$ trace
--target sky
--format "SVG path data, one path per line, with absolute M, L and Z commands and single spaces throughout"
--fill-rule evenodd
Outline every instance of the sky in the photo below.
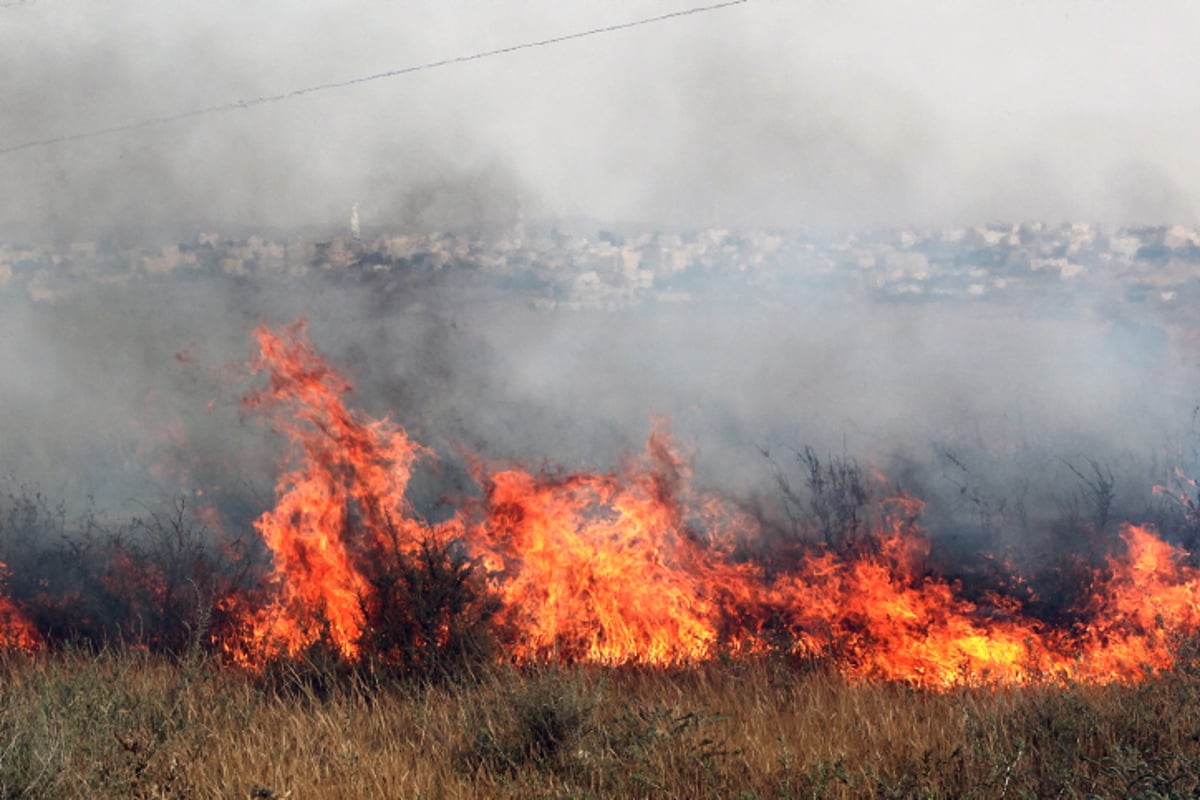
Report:
M 1065 220 L 1117 225 L 1195 223 L 1200 212 L 1200 115 L 1190 78 L 1200 73 L 1200 6 L 1169 0 L 1137 6 L 1107 0 L 1030 2 L 902 0 L 750 0 L 731 8 L 235 111 L 0 155 L 0 231 L 20 237 L 83 238 L 114 229 L 162 229 L 183 234 L 214 227 L 345 226 L 356 202 L 365 231 L 412 225 L 436 228 L 527 218 L 585 217 L 615 223 L 847 229 Z M 78 0 L 32 0 L 0 6 L 0 148 L 368 75 L 682 10 L 698 4 L 671 0 L 609 2 L 440 0 L 282 3 L 278 0 L 85 3 Z

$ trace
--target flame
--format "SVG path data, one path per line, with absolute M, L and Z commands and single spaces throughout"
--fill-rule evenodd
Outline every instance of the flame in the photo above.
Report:
M 1150 528 L 1126 524 L 1120 533 L 1127 549 L 1124 556 L 1110 558 L 1107 568 L 1108 578 L 1099 577 L 1090 603 L 1096 618 L 1086 632 L 1084 663 L 1089 677 L 1098 680 L 1139 680 L 1154 672 L 1171 669 L 1174 665 L 1172 639 L 1194 633 L 1200 628 L 1200 570 L 1185 564 L 1188 553 L 1161 540 Z
M 270 598 L 263 606 L 247 608 L 243 597 L 226 600 L 225 610 L 241 620 L 242 635 L 226 648 L 237 661 L 248 664 L 274 654 L 295 655 L 319 641 L 328 641 L 346 660 L 357 660 L 365 625 L 366 604 L 372 592 L 367 567 L 378 559 L 392 560 L 415 548 L 429 531 L 412 517 L 404 496 L 414 463 L 425 451 L 410 440 L 402 429 L 386 420 L 369 420 L 346 409 L 343 397 L 351 391 L 350 383 L 334 372 L 308 341 L 303 319 L 277 333 L 263 326 L 253 331 L 261 352 L 249 366 L 253 373 L 267 372 L 268 384 L 244 398 L 245 408 L 265 413 L 274 427 L 292 442 L 287 464 L 277 486 L 276 506 L 253 523 L 273 556 L 273 572 L 268 581 Z
M 651 434 L 646 457 L 617 475 L 577 474 L 559 478 L 539 478 L 519 469 L 504 470 L 486 478 L 486 518 L 473 529 L 468 545 L 481 559 L 502 602 L 501 623 L 512 633 L 511 654 L 519 660 L 554 658 L 607 664 L 640 663 L 667 665 L 713 657 L 720 642 L 720 617 L 729 597 L 747 596 L 755 570 L 726 563 L 719 552 L 706 548 L 685 521 L 686 470 L 661 430 Z
M 37 650 L 41 643 L 40 637 L 32 624 L 10 599 L 0 596 L 0 649 L 7 650 L 19 650 L 29 652 Z
M 929 538 L 919 526 L 922 502 L 902 494 L 875 504 L 866 535 L 840 550 L 815 546 L 796 556 L 737 546 L 762 539 L 755 520 L 692 488 L 689 470 L 662 429 L 651 433 L 645 454 L 612 473 L 535 474 L 516 466 L 474 466 L 484 497 L 464 503 L 454 518 L 435 526 L 418 519 L 404 496 L 416 462 L 430 455 L 396 424 L 351 412 L 344 403 L 352 387 L 309 345 L 303 321 L 276 332 L 262 326 L 254 332 L 260 351 L 249 367 L 267 377 L 266 386 L 246 397 L 246 408 L 262 413 L 291 442 L 272 508 L 254 523 L 272 556 L 271 570 L 259 590 L 225 599 L 224 610 L 236 623 L 221 644 L 234 662 L 255 668 L 274 655 L 292 656 L 320 643 L 350 662 L 359 660 L 381 601 L 375 575 L 413 555 L 425 541 L 452 542 L 475 560 L 500 608 L 492 621 L 509 659 L 607 664 L 675 665 L 783 647 L 795 657 L 829 660 L 854 679 L 900 681 L 937 690 L 959 685 L 1135 681 L 1173 667 L 1173 636 L 1193 634 L 1200 622 L 1200 572 L 1185 563 L 1186 554 L 1143 527 L 1127 526 L 1120 532 L 1126 548 L 1093 576 L 1072 628 L 1055 627 L 1029 614 L 1018 598 L 993 594 L 976 603 L 929 566 Z
M 12 599 L 0 593 L 0 650 L 17 650 L 32 652 L 40 647 L 41 639 L 34 625 Z M 8 575 L 8 567 L 0 561 L 0 580 Z
M 919 568 L 929 546 L 914 521 L 920 502 L 908 497 L 895 499 L 876 522 L 886 532 L 873 547 L 847 558 L 827 553 L 811 556 L 795 573 L 784 576 L 772 590 L 796 641 L 795 650 L 809 656 L 837 658 L 847 674 L 857 678 L 895 680 L 928 687 L 945 688 L 961 684 L 991 683 L 1024 684 L 1045 677 L 1056 669 L 1051 642 L 1037 623 L 1020 617 L 1014 600 L 993 596 L 991 608 L 983 609 L 959 596 L 956 585 Z

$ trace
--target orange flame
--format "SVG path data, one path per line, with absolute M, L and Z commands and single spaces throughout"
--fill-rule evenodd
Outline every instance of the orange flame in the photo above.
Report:
M 308 343 L 302 321 L 277 333 L 263 327 L 254 332 L 261 351 L 250 368 L 268 374 L 267 386 L 246 397 L 247 408 L 263 411 L 292 444 L 273 508 L 254 523 L 274 558 L 262 596 L 230 598 L 225 608 L 237 621 L 237 633 L 223 644 L 234 661 L 254 667 L 273 655 L 294 655 L 318 642 L 327 644 L 348 661 L 360 659 L 370 610 L 378 606 L 371 575 L 412 553 L 424 541 L 454 542 L 478 561 L 500 606 L 495 626 L 512 660 L 667 665 L 763 651 L 783 638 L 796 657 L 830 659 L 853 678 L 893 680 L 929 688 L 1074 680 L 1101 683 L 1137 680 L 1172 667 L 1172 635 L 1194 633 L 1200 621 L 1200 572 L 1184 563 L 1185 554 L 1143 528 L 1128 526 L 1121 533 L 1127 549 L 1094 578 L 1075 629 L 1054 628 L 1026 613 L 1017 599 L 991 595 L 980 605 L 962 597 L 961 587 L 928 569 L 929 541 L 917 523 L 923 504 L 903 495 L 876 505 L 870 535 L 843 552 L 816 548 L 776 570 L 735 554 L 734 542 L 753 542 L 760 533 L 752 520 L 691 489 L 688 465 L 673 452 L 665 432 L 653 432 L 645 455 L 612 474 L 535 475 L 516 467 L 476 470 L 485 495 L 438 527 L 417 520 L 404 496 L 415 462 L 427 453 L 392 422 L 370 420 L 345 408 L 350 387 Z
M 1200 571 L 1183 563 L 1188 553 L 1161 540 L 1147 527 L 1125 525 L 1120 533 L 1128 549 L 1124 556 L 1111 558 L 1107 566 L 1111 577 L 1098 579 L 1090 604 L 1097 617 L 1088 629 L 1080 653 L 1086 677 L 1099 681 L 1139 680 L 1156 671 L 1168 670 L 1174 666 L 1172 652 L 1173 638 L 1195 633 L 1200 626 Z
M 663 665 L 709 658 L 717 652 L 722 605 L 732 596 L 746 596 L 755 573 L 751 568 L 729 565 L 687 528 L 682 500 L 686 485 L 686 471 L 671 449 L 664 433 L 652 433 L 646 458 L 619 474 L 538 478 L 514 468 L 487 477 L 486 518 L 472 529 L 468 547 L 482 558 L 504 607 L 500 619 L 512 635 L 511 654 L 519 660 L 554 658 L 607 664 L 642 663 Z
M 954 584 L 922 572 L 918 564 L 928 553 L 928 544 L 913 522 L 921 504 L 911 498 L 899 498 L 884 506 L 876 530 L 883 530 L 875 548 L 845 559 L 826 553 L 810 557 L 796 573 L 783 576 L 772 591 L 796 640 L 795 650 L 810 656 L 834 656 L 849 675 L 859 678 L 897 680 L 924 686 L 944 688 L 963 683 L 1027 683 L 1046 674 L 1054 667 L 1051 645 L 1036 622 L 1021 619 L 1013 600 L 997 597 L 986 611 L 957 595 Z
M 41 644 L 41 639 L 32 623 L 17 605 L 8 596 L 0 595 L 0 650 L 19 650 L 30 652 L 37 650 Z M 0 579 L 8 574 L 7 566 L 0 561 Z
M 308 342 L 303 319 L 278 334 L 263 326 L 254 331 L 261 353 L 250 365 L 252 372 L 267 372 L 268 385 L 245 398 L 245 408 L 265 411 L 276 429 L 288 436 L 292 444 L 288 468 L 278 481 L 276 506 L 254 522 L 274 558 L 268 604 L 242 613 L 243 637 L 229 648 L 236 660 L 249 664 L 271 654 L 294 655 L 325 638 L 348 660 L 357 659 L 365 622 L 364 603 L 372 592 L 363 567 L 373 559 L 393 558 L 412 549 L 427 531 L 411 518 L 404 495 L 414 463 L 425 451 L 409 440 L 404 431 L 386 420 L 372 421 L 348 411 L 342 399 L 352 388 L 344 378 L 336 374 Z M 226 610 L 237 612 L 241 600 L 233 598 Z

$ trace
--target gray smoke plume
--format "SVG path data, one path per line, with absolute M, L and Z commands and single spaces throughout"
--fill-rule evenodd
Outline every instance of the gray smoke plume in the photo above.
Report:
M 252 108 L 10 154 L 0 160 L 0 224 L 8 231 L 74 236 L 130 227 L 193 231 L 198 227 L 327 225 L 357 201 L 382 225 L 466 223 L 511 213 L 514 196 L 533 214 L 679 224 L 864 226 L 987 222 L 999 219 L 1084 220 L 1120 224 L 1194 221 L 1198 164 L 1192 145 L 1200 123 L 1179 78 L 1196 72 L 1195 19 L 1182 3 L 1159 3 L 1132 23 L 1117 9 L 1064 1 L 1027 9 L 984 3 L 949 9 L 934 3 L 903 7 L 872 1 L 827 6 L 759 0 L 735 8 Z M 0 91 L 5 99 L 0 147 L 110 127 L 511 45 L 685 8 L 641 0 L 614 9 L 542 3 L 509 8 L 475 2 L 392 4 L 284 4 L 182 3 L 166 8 L 140 0 L 116 9 L 67 1 L 6 8 L 0 29 Z
M 1200 162 L 1193 152 L 1200 116 L 1188 108 L 1184 76 L 1197 74 L 1196 19 L 1183 3 L 1156 3 L 1135 18 L 1102 4 L 816 4 L 758 0 L 719 12 L 276 103 L 0 156 L 0 228 L 6 241 L 170 245 L 207 231 L 330 239 L 359 203 L 363 238 L 404 230 L 504 229 L 523 217 L 554 224 L 580 216 L 626 226 L 847 229 L 1038 220 L 1138 224 L 1195 223 Z M 1101 298 L 1079 298 L 1071 309 L 847 302 L 834 275 L 764 298 L 716 278 L 694 303 L 633 306 L 616 312 L 541 310 L 519 295 L 480 296 L 450 282 L 394 288 L 317 279 L 266 282 L 250 276 L 81 289 L 57 303 L 7 297 L 0 341 L 6 470 L 16 478 L 128 505 L 148 491 L 243 480 L 265 503 L 273 467 L 266 433 L 237 411 L 238 388 L 217 367 L 246 360 L 250 327 L 308 315 L 316 344 L 353 377 L 362 408 L 394 417 L 445 455 L 459 443 L 490 458 L 607 467 L 643 441 L 655 417 L 668 416 L 705 482 L 745 497 L 773 485 L 766 449 L 779 464 L 802 445 L 895 467 L 945 500 L 954 523 L 976 512 L 952 506 L 965 465 L 999 485 L 979 494 L 1005 494 L 1009 475 L 970 462 L 977 452 L 1032 452 L 1047 486 L 1077 486 L 1071 467 L 1097 460 L 1147 472 L 1141 455 L 1188 426 L 1197 383 L 1190 353 L 1114 333 Z M 211 2 L 95 4 L 50 0 L 4 9 L 0 22 L 0 149 L 549 37 L 686 7 L 645 0 L 612 6 L 465 2 L 254 4 Z M 812 253 L 794 257 L 798 275 L 815 270 Z M 1028 505 L 1054 506 L 1053 491 Z

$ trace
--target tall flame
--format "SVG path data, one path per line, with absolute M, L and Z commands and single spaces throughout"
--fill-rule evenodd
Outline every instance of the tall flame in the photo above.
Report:
M 276 505 L 254 523 L 273 556 L 270 600 L 244 614 L 241 622 L 249 634 L 232 649 L 237 660 L 252 660 L 273 653 L 292 655 L 325 638 L 347 659 L 357 659 L 365 622 L 364 602 L 372 590 L 363 569 L 372 559 L 396 557 L 416 547 L 426 530 L 411 518 L 405 495 L 413 464 L 425 451 L 409 440 L 404 431 L 386 420 L 368 420 L 347 410 L 342 398 L 351 390 L 350 383 L 333 371 L 307 340 L 304 320 L 276 333 L 264 326 L 253 331 L 261 352 L 250 364 L 252 373 L 266 372 L 269 383 L 246 397 L 244 407 L 266 413 L 276 429 L 289 437 L 291 444 L 287 467 L 278 482 Z
M 238 631 L 224 645 L 234 661 L 254 667 L 273 655 L 294 655 L 319 642 L 351 661 L 361 658 L 370 609 L 378 606 L 377 567 L 408 557 L 425 541 L 452 542 L 476 560 L 499 604 L 494 626 L 511 659 L 667 666 L 783 646 L 797 657 L 830 659 L 852 678 L 902 681 L 925 687 L 1077 680 L 1100 683 L 1136 680 L 1172 667 L 1172 636 L 1193 634 L 1200 623 L 1200 572 L 1184 563 L 1186 553 L 1163 542 L 1148 527 L 1124 527 L 1125 551 L 1094 576 L 1073 628 L 1055 627 L 1030 615 L 1016 598 L 993 594 L 977 604 L 927 566 L 930 540 L 918 525 L 921 501 L 900 495 L 876 505 L 869 533 L 854 548 L 814 548 L 768 567 L 760 560 L 735 556 L 734 542 L 753 542 L 760 534 L 753 520 L 692 489 L 687 463 L 676 455 L 664 431 L 651 434 L 646 454 L 611 474 L 536 475 L 518 467 L 475 467 L 484 498 L 465 502 L 455 518 L 434 527 L 416 518 L 404 495 L 416 461 L 428 454 L 396 424 L 350 412 L 344 402 L 352 387 L 312 348 L 302 321 L 279 331 L 255 330 L 260 352 L 250 368 L 267 376 L 267 385 L 246 397 L 246 408 L 263 412 L 291 444 L 273 508 L 254 523 L 273 556 L 272 571 L 260 593 L 227 600 Z
M 1185 564 L 1186 552 L 1161 540 L 1147 527 L 1124 525 L 1120 534 L 1127 547 L 1125 556 L 1109 558 L 1108 577 L 1098 576 L 1090 603 L 1096 617 L 1086 631 L 1082 657 L 1088 676 L 1097 680 L 1115 679 L 1138 680 L 1153 672 L 1173 668 L 1172 639 L 1195 633 L 1200 627 L 1200 571 Z

